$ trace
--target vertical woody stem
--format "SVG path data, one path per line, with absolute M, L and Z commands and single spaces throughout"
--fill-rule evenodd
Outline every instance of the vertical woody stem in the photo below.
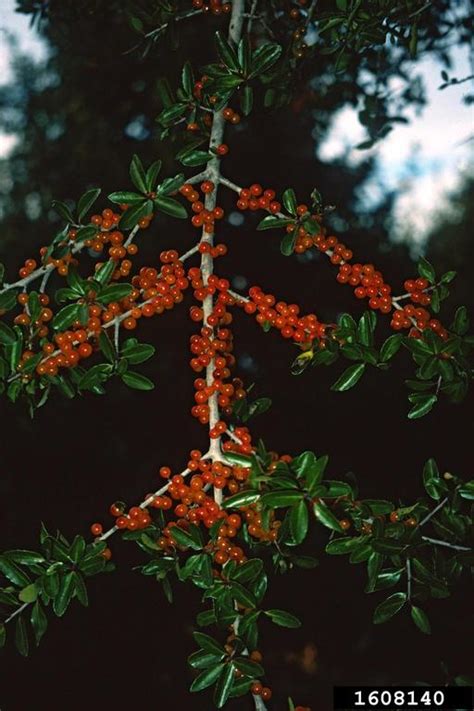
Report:
M 205 209 L 211 211 L 216 207 L 217 195 L 221 175 L 220 166 L 220 159 L 219 155 L 214 155 L 208 162 L 205 170 L 207 179 L 213 182 L 215 186 L 214 191 L 205 195 Z M 228 36 L 229 41 L 238 44 L 242 33 L 244 9 L 244 0 L 233 0 Z M 222 109 L 214 110 L 209 145 L 211 152 L 223 142 L 225 126 L 225 122 Z M 209 278 L 213 273 L 214 268 L 213 259 L 210 253 L 203 253 L 201 259 L 201 270 L 204 287 L 206 286 Z M 209 431 L 215 426 L 219 419 L 218 394 L 214 393 L 209 399 Z M 203 323 L 207 326 L 207 320 L 213 309 L 214 300 L 212 295 L 207 295 L 203 302 Z M 221 459 L 220 438 L 211 439 L 209 452 L 212 459 Z M 208 387 L 212 386 L 214 378 L 215 363 L 213 358 L 206 369 L 206 383 Z M 213 246 L 213 234 L 208 232 L 204 225 L 201 240 Z M 215 499 L 220 503 L 222 496 L 221 490 L 214 490 Z

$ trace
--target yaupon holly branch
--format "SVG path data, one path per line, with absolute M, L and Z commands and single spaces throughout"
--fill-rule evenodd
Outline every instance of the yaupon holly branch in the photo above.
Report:
M 87 604 L 84 577 L 114 568 L 106 541 L 119 530 L 151 558 L 139 568 L 162 582 L 169 599 L 172 575 L 201 587 L 206 608 L 197 618 L 198 627 L 216 626 L 216 637 L 196 631 L 198 649 L 189 662 L 199 673 L 191 687 L 194 692 L 215 685 L 214 698 L 219 708 L 230 698 L 251 692 L 257 710 L 263 708 L 273 692 L 261 682 L 264 674 L 258 640 L 258 621 L 267 619 L 290 629 L 300 623 L 290 612 L 262 607 L 271 568 L 284 572 L 295 565 L 314 567 L 311 554 L 318 544 L 314 523 L 331 530 L 331 539 L 323 541 L 329 554 L 350 554 L 351 562 L 368 564 L 367 593 L 403 585 L 376 608 L 374 622 L 383 622 L 405 607 L 421 630 L 429 633 L 429 622 L 421 604 L 430 597 L 443 597 L 472 564 L 470 501 L 474 498 L 473 485 L 447 473 L 441 476 L 431 459 L 424 468 L 423 481 L 430 500 L 421 499 L 413 504 L 358 499 L 357 487 L 348 478 L 338 481 L 324 479 L 327 458 L 304 452 L 295 458 L 268 452 L 261 442 L 255 447 L 246 422 L 269 406 L 269 400 L 250 401 L 242 380 L 231 375 L 235 362 L 231 324 L 236 306 L 255 318 L 265 331 L 272 327 L 302 350 L 293 367 L 298 373 L 308 364 L 331 363 L 340 355 L 356 361 L 333 386 L 344 391 L 356 383 L 368 365 L 384 369 L 403 343 L 411 350 L 418 368 L 412 417 L 427 413 L 442 390 L 456 399 L 461 395 L 469 370 L 467 359 L 473 340 L 462 338 L 467 328 L 465 311 L 459 311 L 450 333 L 423 308 L 444 298 L 451 273 L 437 280 L 429 263 L 420 262 L 420 276 L 405 283 L 407 294 L 396 296 L 373 265 L 350 264 L 353 252 L 325 230 L 320 194 L 313 193 L 310 207 L 298 203 L 293 189 L 285 190 L 280 204 L 274 191 L 255 183 L 244 190 L 222 176 L 221 162 L 229 154 L 224 127 L 238 124 L 241 116 L 228 104 L 237 91 L 242 114 L 252 113 L 255 80 L 264 82 L 283 53 L 281 45 L 269 41 L 252 48 L 248 31 L 257 18 L 253 2 L 249 13 L 243 0 L 201 6 L 230 17 L 228 35 L 216 34 L 219 63 L 207 65 L 197 82 L 189 62 L 184 66 L 177 100 L 162 88 L 165 107 L 158 119 L 166 135 L 184 133 L 184 144 L 175 157 L 185 166 L 205 166 L 200 174 L 186 179 L 182 173 L 158 183 L 159 160 L 147 168 L 134 156 L 129 171 L 135 191 L 120 190 L 108 196 L 115 209 L 107 207 L 84 222 L 100 191 L 90 190 L 80 198 L 74 215 L 66 202 L 54 204 L 66 224 L 49 247 L 41 248 L 41 265 L 27 259 L 16 281 L 0 290 L 0 309 L 6 313 L 19 305 L 24 310 L 13 318 L 13 328 L 0 321 L 1 379 L 12 402 L 25 393 L 32 409 L 44 405 L 53 386 L 69 397 L 86 390 L 102 395 L 106 380 L 117 375 L 127 386 L 148 391 L 154 384 L 132 368 L 152 356 L 155 348 L 132 337 L 122 341 L 122 329 L 133 332 L 140 319 L 161 314 L 182 302 L 188 288 L 196 301 L 188 314 L 199 330 L 190 337 L 191 367 L 196 374 L 193 413 L 209 434 L 208 451 L 191 450 L 186 468 L 178 475 L 163 465 L 159 472 L 165 483 L 132 508 L 117 500 L 109 509 L 115 523 L 107 530 L 97 521 L 90 528 L 95 541 L 87 544 L 80 535 L 72 542 L 41 530 L 41 552 L 9 551 L 0 556 L 0 570 L 9 582 L 0 592 L 0 604 L 6 608 L 5 622 L 15 622 L 17 647 L 22 654 L 28 653 L 28 619 L 38 642 L 46 627 L 45 607 L 61 617 L 74 597 Z M 368 298 L 370 310 L 357 322 L 345 313 L 333 324 L 322 324 L 314 314 L 301 315 L 298 304 L 288 304 L 254 285 L 245 296 L 231 290 L 229 280 L 216 273 L 215 260 L 227 252 L 227 245 L 213 241 L 217 225 L 225 214 L 217 200 L 222 186 L 238 192 L 238 208 L 269 212 L 259 227 L 285 227 L 282 250 L 285 255 L 316 247 L 338 267 L 338 281 L 353 286 L 357 298 Z M 175 249 L 162 250 L 159 264 L 132 269 L 138 251 L 135 236 L 162 217 L 188 218 L 183 199 L 192 206 L 191 225 L 199 230 L 199 237 L 181 257 Z M 394 330 L 410 329 L 409 335 L 394 334 L 377 350 L 374 343 L 375 311 L 392 315 Z M 107 249 L 107 259 L 96 263 L 90 277 L 81 276 L 77 256 L 87 249 L 98 257 Z M 55 278 L 66 277 L 68 285 L 56 290 L 57 313 L 47 292 Z M 183 267 L 194 256 L 201 258 L 199 266 Z M 81 365 L 95 356 L 94 366 L 86 370 Z M 42 280 L 38 291 L 30 290 L 34 280 Z M 304 22 L 313 15 L 313 3 Z

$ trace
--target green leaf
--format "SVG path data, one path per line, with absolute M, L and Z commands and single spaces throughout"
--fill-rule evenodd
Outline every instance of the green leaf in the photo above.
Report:
M 188 107 L 187 103 L 176 103 L 171 106 L 164 109 L 159 115 L 156 120 L 157 122 L 166 127 L 171 125 L 183 116 L 188 111 Z
M 237 602 L 247 608 L 254 609 L 257 605 L 257 601 L 254 595 L 242 585 L 238 582 L 232 581 L 230 585 L 230 588 L 232 596 Z
M 314 511 L 317 518 L 323 525 L 332 530 L 339 532 L 343 532 L 338 520 L 330 510 L 326 503 L 322 500 L 314 504 Z
M 184 174 L 180 173 L 173 177 L 167 178 L 157 187 L 157 193 L 160 195 L 169 195 L 177 192 L 182 185 L 184 184 L 185 180 Z
M 152 163 L 146 172 L 146 183 L 147 191 L 150 192 L 155 191 L 158 176 L 161 169 L 162 161 L 158 160 Z
M 32 583 L 27 586 L 23 588 L 20 592 L 18 596 L 21 602 L 26 603 L 32 603 L 37 599 L 38 595 L 38 590 L 35 584 L 36 583 Z
M 132 344 L 125 342 L 122 348 L 121 353 L 122 357 L 126 358 L 129 364 L 135 365 L 144 362 L 153 356 L 155 352 L 155 347 L 149 344 L 139 343 L 137 342 L 132 345 Z
M 75 595 L 78 600 L 84 607 L 88 607 L 88 598 L 87 589 L 85 584 L 84 579 L 77 571 L 73 571 L 74 580 L 75 584 Z
M 37 600 L 33 606 L 31 613 L 30 621 L 32 626 L 35 638 L 36 645 L 39 645 L 41 639 L 46 631 L 48 623 L 47 618 L 42 607 L 41 603 Z
M 125 371 L 121 376 L 122 381 L 129 387 L 133 389 L 147 391 L 154 389 L 155 385 L 151 380 L 142 374 L 131 371 Z
M 466 334 L 469 328 L 469 320 L 466 307 L 461 305 L 456 311 L 454 321 L 451 327 L 454 332 L 458 335 L 462 336 Z
M 289 188 L 284 191 L 282 198 L 283 203 L 286 209 L 291 215 L 296 216 L 297 214 L 297 201 L 296 197 L 295 192 L 292 188 Z
M 130 166 L 130 176 L 133 183 L 138 190 L 143 193 L 147 192 L 146 174 L 141 161 L 139 157 L 134 153 Z
M 17 619 L 15 631 L 15 644 L 20 654 L 25 657 L 28 656 L 29 648 L 29 644 L 27 632 L 27 627 L 26 622 L 22 614 Z
M 214 702 L 217 708 L 222 708 L 228 699 L 234 678 L 234 665 L 231 663 L 227 663 L 221 671 L 220 675 L 217 682 L 214 695 Z
M 412 604 L 411 611 L 411 615 L 412 619 L 416 625 L 423 633 L 427 634 L 431 634 L 431 628 L 429 620 L 425 612 L 420 608 Z
M 247 116 L 251 113 L 253 106 L 253 90 L 251 86 L 247 85 L 243 89 L 240 98 L 240 105 L 243 115 Z
M 179 160 L 183 165 L 190 167 L 195 167 L 206 164 L 213 156 L 208 151 L 202 150 L 189 150 L 181 153 Z
M 348 537 L 349 538 L 337 538 L 333 539 L 327 544 L 325 549 L 326 553 L 333 555 L 337 555 L 350 554 L 361 545 L 364 541 L 364 537 L 356 537 L 352 538 Z
M 181 219 L 186 219 L 188 215 L 185 207 L 175 199 L 158 195 L 153 201 L 157 209 L 162 212 L 173 217 Z
M 269 215 L 262 220 L 257 227 L 257 230 L 260 231 L 282 227 L 293 223 L 293 220 L 286 218 L 282 218 L 271 215 Z
M 99 338 L 99 343 L 100 349 L 106 358 L 110 363 L 115 363 L 117 356 L 115 348 L 106 331 L 102 329 Z
M 77 207 L 78 218 L 79 223 L 87 213 L 99 196 L 101 192 L 101 188 L 95 188 L 87 191 L 82 195 L 78 202 Z
M 75 592 L 75 579 L 73 571 L 63 574 L 60 579 L 59 590 L 53 602 L 53 609 L 55 614 L 59 617 L 64 615 Z
M 0 343 L 5 345 L 9 345 L 13 344 L 16 340 L 16 335 L 14 331 L 6 324 L 0 321 Z
M 215 34 L 215 39 L 218 53 L 220 58 L 226 67 L 232 71 L 237 72 L 240 70 L 237 54 L 235 50 L 221 32 L 217 31 Z
M 439 484 L 441 483 L 439 475 L 439 471 L 435 459 L 431 458 L 425 463 L 423 470 L 423 481 L 425 489 L 431 498 L 438 501 L 441 497 L 440 488 Z
M 74 218 L 71 211 L 69 207 L 66 203 L 60 201 L 52 200 L 51 207 L 68 223 L 74 223 Z
M 245 34 L 239 42 L 237 50 L 238 59 L 240 67 L 244 76 L 247 76 L 250 68 L 251 58 L 252 53 L 249 38 Z
M 64 330 L 68 328 L 74 321 L 78 320 L 80 312 L 80 304 L 74 303 L 63 307 L 54 317 L 52 321 L 52 325 L 55 330 Z
M 243 507 L 255 502 L 260 498 L 260 493 L 255 490 L 244 490 L 231 496 L 224 500 L 222 504 L 222 508 L 227 509 Z
M 272 620 L 276 624 L 283 627 L 292 628 L 297 628 L 301 626 L 300 620 L 292 614 L 282 610 L 274 609 L 264 611 L 264 614 Z
M 189 99 L 193 99 L 194 80 L 193 71 L 190 62 L 186 61 L 183 67 L 182 74 L 182 84 L 183 90 Z
M 418 271 L 420 275 L 428 280 L 430 284 L 434 284 L 436 280 L 435 270 L 431 264 L 424 257 L 420 257 L 418 265 Z
M 242 583 L 248 582 L 254 579 L 259 576 L 263 568 L 262 560 L 258 559 L 251 559 L 240 565 L 239 565 L 231 575 L 232 580 Z
M 275 43 L 268 42 L 262 45 L 253 53 L 251 65 L 251 72 L 250 76 L 253 77 L 268 71 L 278 60 L 282 53 L 283 49 L 281 46 Z
M 191 548 L 194 550 L 202 550 L 202 544 L 197 542 L 194 538 L 189 532 L 184 530 L 177 526 L 173 526 L 170 531 L 171 536 L 177 544 L 187 548 Z
M 357 335 L 359 343 L 366 346 L 372 346 L 373 342 L 373 338 L 374 332 L 376 325 L 376 317 L 374 311 L 365 311 L 360 320 L 357 329 Z
M 122 283 L 120 284 L 110 284 L 104 287 L 97 295 L 96 300 L 102 304 L 108 304 L 114 301 L 119 301 L 127 297 L 132 291 L 134 287 L 130 284 Z
M 290 510 L 290 530 L 293 540 L 297 545 L 301 544 L 306 537 L 308 530 L 309 519 L 307 506 L 306 502 L 302 499 L 298 503 L 294 504 Z
M 87 240 L 94 238 L 97 233 L 97 228 L 93 225 L 89 225 L 80 228 L 77 232 L 76 237 L 74 241 L 75 244 L 78 244 Z
M 390 360 L 398 351 L 402 343 L 403 339 L 402 334 L 395 334 L 386 339 L 386 340 L 381 347 L 380 352 L 380 362 L 384 363 Z
M 265 506 L 272 508 L 289 507 L 303 499 L 304 494 L 301 490 L 289 489 L 287 490 L 283 489 L 281 490 L 277 490 L 263 494 L 261 498 L 261 503 Z
M 254 678 L 264 676 L 264 670 L 262 666 L 256 662 L 246 657 L 241 656 L 234 658 L 234 663 L 237 669 L 247 676 Z
M 5 646 L 6 640 L 6 627 L 4 623 L 0 623 L 0 649 Z
M 143 204 L 145 199 L 143 194 L 129 191 L 117 191 L 119 192 L 114 192 L 108 195 L 108 199 L 112 202 L 116 204 L 123 204 L 132 205 Z
M 151 213 L 153 204 L 151 200 L 143 200 L 143 202 L 135 204 L 127 209 L 122 215 L 120 222 L 120 228 L 125 230 L 134 228 L 142 217 Z
M 332 385 L 331 390 L 339 392 L 345 391 L 355 386 L 362 376 L 365 370 L 366 366 L 364 363 L 351 365 L 346 369 L 336 382 Z
M 416 396 L 416 402 L 411 409 L 408 414 L 408 419 L 416 419 L 421 417 L 429 413 L 437 401 L 437 396 L 433 394 L 432 395 L 426 394 L 420 394 Z
M 474 500 L 474 480 L 470 480 L 462 485 L 458 490 L 459 495 L 463 498 L 470 500 Z
M 29 577 L 14 563 L 5 556 L 0 554 L 0 572 L 15 585 L 23 588 L 29 585 L 30 581 Z
M 407 595 L 403 591 L 390 596 L 376 607 L 373 618 L 374 624 L 379 624 L 385 622 L 399 612 L 404 605 L 407 599 Z
M 195 692 L 200 691 L 212 685 L 217 679 L 220 675 L 224 665 L 223 663 L 219 663 L 202 672 L 194 680 L 190 687 L 190 692 Z
M 225 649 L 214 639 L 208 635 L 204 633 L 198 632 L 194 632 L 193 636 L 200 648 L 211 654 L 215 655 L 219 657 L 225 655 Z
M 280 246 L 280 252 L 285 256 L 289 256 L 293 253 L 296 241 L 296 230 L 292 230 L 294 231 L 288 233 L 281 239 Z
M 5 312 L 9 311 L 16 306 L 17 302 L 17 296 L 20 290 L 9 290 L 2 294 L 0 294 L 0 311 Z
M 102 286 L 108 283 L 116 267 L 116 263 L 112 260 L 108 260 L 98 269 L 94 276 L 94 280 L 98 282 Z

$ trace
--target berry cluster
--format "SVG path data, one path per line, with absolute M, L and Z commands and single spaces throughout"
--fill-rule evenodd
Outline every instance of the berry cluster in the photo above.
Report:
M 253 286 L 249 291 L 250 301 L 242 301 L 236 302 L 249 314 L 256 314 L 256 320 L 262 327 L 266 325 L 276 327 L 284 338 L 293 340 L 297 344 L 308 344 L 317 339 L 324 337 L 325 325 L 320 323 L 314 314 L 300 316 L 300 307 L 295 304 L 288 304 L 283 301 L 276 301 L 276 297 L 270 294 L 266 294 L 257 286 Z
M 205 231 L 209 234 L 214 233 L 214 221 L 224 218 L 224 210 L 217 205 L 212 211 L 205 209 L 204 202 L 200 199 L 199 192 L 190 184 L 184 184 L 180 189 L 180 193 L 188 199 L 191 204 L 192 210 L 195 213 L 191 219 L 191 222 L 194 227 L 200 228 L 204 226 Z M 213 192 L 215 188 L 214 182 L 207 180 L 200 185 L 200 190 L 204 196 Z
M 192 0 L 192 6 L 194 9 L 201 10 L 205 14 L 209 13 L 219 17 L 222 14 L 227 14 L 231 12 L 232 6 L 230 2 L 222 2 L 222 0 L 209 0 L 206 2 L 203 0 Z
M 261 209 L 268 210 L 270 213 L 275 214 L 279 213 L 281 209 L 281 204 L 275 200 L 276 192 L 272 189 L 263 189 L 261 185 L 257 183 L 253 183 L 249 188 L 244 188 L 240 191 L 238 200 L 236 204 L 237 208 L 244 211 L 248 209 L 254 211 Z

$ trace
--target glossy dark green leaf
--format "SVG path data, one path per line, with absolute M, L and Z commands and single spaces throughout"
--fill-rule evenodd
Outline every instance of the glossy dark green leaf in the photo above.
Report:
M 426 394 L 419 394 L 416 399 L 411 409 L 408 414 L 408 419 L 416 419 L 424 416 L 429 413 L 437 401 L 437 396 L 433 394 L 432 395 Z
M 146 171 L 146 183 L 147 191 L 150 192 L 156 191 L 155 190 L 159 173 L 161 169 L 162 161 L 158 160 L 152 163 Z
M 177 526 L 173 526 L 170 531 L 171 536 L 176 543 L 186 548 L 191 548 L 195 550 L 202 550 L 202 544 L 197 542 L 194 538 L 189 532 L 184 530 Z
M 261 498 L 262 505 L 272 508 L 289 507 L 303 499 L 304 495 L 302 491 L 293 489 L 283 489 L 281 490 L 277 490 L 263 494 Z
M 0 343 L 8 345 L 14 343 L 16 339 L 16 335 L 14 331 L 6 324 L 0 321 Z
M 240 105 L 243 115 L 247 116 L 251 113 L 253 106 L 253 90 L 251 86 L 245 85 L 242 90 L 240 98 Z
M 16 306 L 17 302 L 17 296 L 20 290 L 14 289 L 7 291 L 0 295 L 0 311 L 6 312 L 10 310 Z
M 286 218 L 282 218 L 271 215 L 269 215 L 262 220 L 257 227 L 257 230 L 260 231 L 282 227 L 286 226 L 293 223 L 293 220 Z
M 323 525 L 332 530 L 339 532 L 343 532 L 338 520 L 334 514 L 331 511 L 328 506 L 324 501 L 320 500 L 319 502 L 314 503 L 314 510 L 316 517 Z
M 232 71 L 238 72 L 240 68 L 236 51 L 221 32 L 217 31 L 215 34 L 215 39 L 218 53 L 220 58 L 226 67 Z
M 264 614 L 272 620 L 276 624 L 283 627 L 292 628 L 297 628 L 301 626 L 301 623 L 299 619 L 290 613 L 282 610 L 274 609 L 264 611 Z
M 411 609 L 411 617 L 413 621 L 416 625 L 423 633 L 427 634 L 431 634 L 431 626 L 428 618 L 425 612 L 420 608 L 412 604 Z
M 155 351 L 155 347 L 149 344 L 141 343 L 137 342 L 133 344 L 125 342 L 120 353 L 131 365 L 139 364 L 146 361 L 154 355 Z
M 101 192 L 101 188 L 94 188 L 85 192 L 78 201 L 77 208 L 78 217 L 79 223 L 87 213 L 99 196 Z
M 208 653 L 213 654 L 219 657 L 225 654 L 225 650 L 222 645 L 210 636 L 200 632 L 194 632 L 193 636 L 198 645 L 204 650 Z
M 306 537 L 308 530 L 309 520 L 307 503 L 302 498 L 300 501 L 292 506 L 290 510 L 290 529 L 293 540 L 298 545 L 302 543 Z
M 217 680 L 221 673 L 224 666 L 224 663 L 218 663 L 214 666 L 212 666 L 200 673 L 198 677 L 196 677 L 190 687 L 190 692 L 195 692 L 200 691 L 210 686 Z
M 214 702 L 217 708 L 222 708 L 225 704 L 227 702 L 234 678 L 234 665 L 231 663 L 227 663 L 221 671 L 220 675 L 217 682 L 214 695 Z
M 181 219 L 186 219 L 188 216 L 186 209 L 180 202 L 171 198 L 159 195 L 153 201 L 158 211 L 162 212 L 173 217 Z
M 433 267 L 424 257 L 420 257 L 418 265 L 418 271 L 421 277 L 426 278 L 431 284 L 435 284 L 436 278 L 435 271 Z
M 75 592 L 75 579 L 73 571 L 61 575 L 59 585 L 59 589 L 53 603 L 53 609 L 55 614 L 59 617 L 64 615 Z
M 17 618 L 15 628 L 15 644 L 17 649 L 21 655 L 25 657 L 28 656 L 29 648 L 29 644 L 26 621 L 23 615 L 19 615 Z
M 248 657 L 240 656 L 233 659 L 236 668 L 244 674 L 252 678 L 255 678 L 264 676 L 264 670 L 262 666 Z
M 327 544 L 325 549 L 327 554 L 335 555 L 350 554 L 360 546 L 364 541 L 364 537 L 349 537 L 345 538 L 334 538 Z
M 251 77 L 257 76 L 266 72 L 277 62 L 282 53 L 283 49 L 281 46 L 275 43 L 267 42 L 259 47 L 253 54 L 251 65 Z
M 355 386 L 362 376 L 367 366 L 363 363 L 360 364 L 355 364 L 347 368 L 336 382 L 332 385 L 331 390 L 339 392 L 345 391 Z
M 143 193 L 147 193 L 147 187 L 146 176 L 144 168 L 140 159 L 136 154 L 134 154 L 130 166 L 130 177 L 133 183 L 138 190 Z
M 123 213 L 120 222 L 120 228 L 125 230 L 134 228 L 138 223 L 140 219 L 152 212 L 153 202 L 145 199 L 140 203 L 134 204 Z
M 0 623 L 0 649 L 5 646 L 6 640 L 6 627 L 4 623 Z
M 260 492 L 253 490 L 243 490 L 225 499 L 222 505 L 222 508 L 227 509 L 237 508 L 248 505 L 257 501 L 260 497 Z
M 232 596 L 238 603 L 246 608 L 254 609 L 257 605 L 257 601 L 254 595 L 245 587 L 241 584 L 235 581 L 231 581 L 230 588 Z
M 9 580 L 14 584 L 22 588 L 26 587 L 30 582 L 29 578 L 18 565 L 3 555 L 0 555 L 0 572 Z
M 466 334 L 469 328 L 469 318 L 467 312 L 466 306 L 460 306 L 456 311 L 454 320 L 451 329 L 458 335 L 462 336 Z
M 127 297 L 132 292 L 133 288 L 131 284 L 122 283 L 120 284 L 110 284 L 101 289 L 96 298 L 99 303 L 106 305 L 114 301 L 119 301 Z
M 377 606 L 374 612 L 373 620 L 374 624 L 379 624 L 385 622 L 399 612 L 404 605 L 407 599 L 407 595 L 403 591 L 392 595 Z
M 66 203 L 59 201 L 55 200 L 51 203 L 51 207 L 68 223 L 74 223 L 74 218 L 71 211 L 69 207 Z
M 402 334 L 393 334 L 384 342 L 380 350 L 380 361 L 384 363 L 389 361 L 398 351 L 401 346 L 403 339 Z
M 114 192 L 108 195 L 108 199 L 112 202 L 118 204 L 123 204 L 132 205 L 143 204 L 145 198 L 143 194 L 129 191 L 117 191 L 119 192 Z
M 121 376 L 122 381 L 129 387 L 133 389 L 147 391 L 154 389 L 155 386 L 152 380 L 141 374 L 131 371 L 125 371 Z
M 261 572 L 263 568 L 263 562 L 259 559 L 250 559 L 237 567 L 231 576 L 232 580 L 242 583 L 246 583 L 256 578 Z
M 41 639 L 46 631 L 48 623 L 46 615 L 40 602 L 36 601 L 32 608 L 31 613 L 30 620 L 33 630 L 35 638 L 36 645 L 39 645 Z

